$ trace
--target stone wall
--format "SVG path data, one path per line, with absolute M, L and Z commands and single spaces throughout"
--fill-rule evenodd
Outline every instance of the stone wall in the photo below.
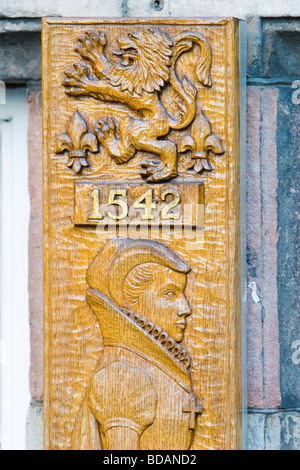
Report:
M 42 268 L 42 242 L 41 89 L 40 16 L 92 16 L 148 16 L 170 17 L 235 16 L 247 19 L 248 44 L 247 59 L 247 278 L 248 291 L 247 312 L 247 345 L 248 433 L 247 448 L 252 449 L 300 449 L 300 390 L 299 386 L 300 356 L 299 287 L 299 172 L 300 137 L 300 97 L 297 93 L 296 80 L 300 80 L 300 0 L 262 2 L 258 1 L 216 0 L 104 0 L 100 2 L 81 0 L 74 10 L 74 0 L 57 1 L 0 0 L 0 78 L 8 84 L 26 84 L 28 91 L 29 115 L 28 144 L 29 150 L 29 183 L 31 202 L 31 212 L 29 242 L 29 277 L 31 344 L 31 361 L 30 376 L 32 403 L 28 413 L 28 449 L 42 448 Z

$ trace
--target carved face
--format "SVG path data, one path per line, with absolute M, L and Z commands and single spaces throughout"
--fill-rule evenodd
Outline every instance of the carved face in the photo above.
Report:
M 184 293 L 186 285 L 186 274 L 180 273 L 160 265 L 153 263 L 147 263 L 134 269 L 127 277 L 124 287 L 124 295 L 127 305 L 134 311 L 143 315 L 161 327 L 178 342 L 182 340 L 187 323 L 186 319 L 192 312 Z
M 120 50 L 114 50 L 113 53 L 118 56 L 119 56 L 123 59 L 122 60 L 121 64 L 125 66 L 129 66 L 131 61 L 132 60 L 136 60 L 137 56 L 139 52 L 136 41 L 137 35 L 133 36 L 130 32 L 126 37 L 118 38 L 117 41 L 118 49 Z
M 115 86 L 120 86 L 123 91 L 127 90 L 132 94 L 141 95 L 143 91 L 150 93 L 154 91 L 159 91 L 164 84 L 169 80 L 169 74 L 170 58 L 172 54 L 172 42 L 168 36 L 156 28 L 151 28 L 146 30 L 130 33 L 126 36 L 117 39 L 113 53 L 118 59 L 110 70 L 106 72 L 106 78 Z

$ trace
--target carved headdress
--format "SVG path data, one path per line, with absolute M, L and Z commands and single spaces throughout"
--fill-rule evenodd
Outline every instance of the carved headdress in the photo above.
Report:
M 151 352 L 163 362 L 167 368 L 174 369 L 174 365 L 179 368 L 178 373 L 184 382 L 187 378 L 186 374 L 191 362 L 190 357 L 187 350 L 158 325 L 146 317 L 131 310 L 126 303 L 124 296 L 124 284 L 129 273 L 137 267 L 149 263 L 158 265 L 187 275 L 191 268 L 173 252 L 163 244 L 150 240 L 117 237 L 108 241 L 103 248 L 96 256 L 87 270 L 87 282 L 89 286 L 86 297 L 87 301 L 97 316 L 101 327 L 104 344 L 118 344 L 121 339 L 126 337 L 126 347 L 137 348 L 144 354 Z
M 160 243 L 147 239 L 133 239 L 117 237 L 115 239 L 109 240 L 101 251 L 97 255 L 87 270 L 87 281 L 90 287 L 102 293 L 120 307 L 126 308 L 126 305 L 123 294 L 123 288 L 124 282 L 129 272 L 137 266 L 146 263 L 156 263 L 181 273 L 189 273 L 190 267 L 175 254 L 164 245 Z

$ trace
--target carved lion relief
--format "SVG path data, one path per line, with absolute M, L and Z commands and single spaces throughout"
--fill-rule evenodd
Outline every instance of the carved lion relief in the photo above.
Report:
M 161 243 L 149 240 L 139 240 L 117 237 L 108 241 L 86 270 L 88 287 L 86 299 L 99 321 L 104 342 L 104 348 L 100 356 L 78 416 L 73 436 L 73 449 L 189 449 L 193 440 L 197 414 L 202 413 L 194 393 L 190 373 L 191 358 L 182 344 L 188 318 L 192 312 L 185 294 L 185 288 L 190 267 L 171 250 Z
M 109 108 L 109 115 L 104 118 L 100 115 L 97 124 L 90 132 L 96 136 L 99 147 L 103 147 L 108 155 L 118 164 L 125 164 L 133 158 L 138 151 L 153 155 L 152 159 L 146 159 L 141 164 L 141 175 L 148 182 L 160 182 L 175 178 L 178 174 L 178 159 L 180 154 L 188 155 L 185 165 L 188 170 L 197 173 L 213 170 L 213 166 L 209 159 L 211 153 L 216 155 L 224 153 L 223 145 L 219 136 L 213 133 L 211 124 L 203 112 L 198 91 L 199 87 L 212 87 L 211 75 L 212 51 L 206 38 L 198 31 L 183 31 L 172 37 L 155 27 L 134 31 L 123 37 L 119 37 L 109 46 L 105 33 L 90 31 L 78 39 L 80 45 L 75 49 L 81 60 L 74 64 L 72 69 L 64 71 L 63 84 L 68 95 L 80 99 L 84 97 L 106 103 Z M 79 148 L 80 159 L 76 158 L 77 154 L 72 153 L 68 164 L 76 173 L 89 164 L 82 154 L 83 150 Z M 180 59 L 188 69 L 193 69 L 193 81 L 177 73 L 177 64 Z M 121 116 L 119 110 L 121 104 L 128 112 L 127 117 Z M 63 152 L 66 148 L 59 143 L 55 144 L 57 153 Z M 92 145 L 84 150 L 95 151 L 94 138 Z M 185 54 L 191 51 L 196 51 L 191 55 Z

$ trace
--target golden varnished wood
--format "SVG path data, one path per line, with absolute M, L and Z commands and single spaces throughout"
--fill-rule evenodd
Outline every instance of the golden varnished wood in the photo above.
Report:
M 177 19 L 88 19 L 48 18 L 43 21 L 44 205 L 44 374 L 45 449 L 236 449 L 241 447 L 241 353 L 240 249 L 239 46 L 239 21 L 234 19 L 181 20 Z

